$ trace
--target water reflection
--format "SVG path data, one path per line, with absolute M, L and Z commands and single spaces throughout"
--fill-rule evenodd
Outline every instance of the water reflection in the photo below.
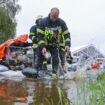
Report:
M 26 80 L 18 82 L 17 81 L 9 80 L 2 80 L 4 81 L 0 81 L 0 105 L 23 105 L 24 102 L 24 105 L 41 105 L 42 102 L 43 104 L 44 105 L 48 105 L 52 103 L 55 105 L 60 105 L 59 95 L 58 92 L 58 88 L 56 87 L 61 87 L 62 91 L 63 91 L 63 95 L 64 95 L 66 99 L 67 97 L 67 88 L 69 88 L 67 83 L 67 87 L 64 83 L 66 83 L 66 82 L 62 80 L 63 81 L 55 81 L 57 80 L 50 81 L 34 80 Z
M 36 87 L 34 96 L 34 100 L 33 104 L 36 105 L 41 105 L 43 102 L 43 105 L 49 105 L 50 102 L 50 105 L 60 105 L 59 94 L 58 95 L 58 90 L 57 85 L 58 87 L 58 81 L 45 81 L 41 82 L 43 81 L 38 81 L 37 83 L 36 81 L 35 87 Z M 64 97 L 67 97 L 67 93 L 65 92 L 62 93 L 66 96 Z
M 24 87 L 23 86 L 21 82 L 18 82 L 14 81 L 16 82 L 9 80 L 3 80 L 5 81 L 1 81 L 0 84 L 0 105 L 13 105 L 14 102 L 25 102 L 26 103 L 27 102 L 27 98 L 26 98 L 28 95 L 26 88 Z
M 65 99 L 69 99 L 71 103 L 68 105 L 90 105 L 88 104 L 84 104 L 87 102 L 84 100 L 88 100 L 89 103 L 89 98 L 90 94 L 89 90 L 86 85 L 87 85 L 89 80 L 87 79 L 91 78 L 91 80 L 96 80 L 97 74 L 101 73 L 103 71 L 99 70 L 101 71 L 88 71 L 85 73 L 87 77 L 88 78 L 83 78 L 75 80 L 39 80 L 31 79 L 25 78 L 27 79 L 17 81 L 12 78 L 11 80 L 5 79 L 0 76 L 0 105 L 41 105 L 41 103 L 43 103 L 42 105 L 61 105 L 60 102 L 58 91 L 58 88 L 56 87 L 60 87 L 60 88 L 63 92 Z
M 75 105 L 77 105 L 74 100 L 79 100 L 81 91 L 83 93 L 83 90 L 81 89 L 81 85 L 83 82 L 82 80 L 77 82 L 73 80 L 38 80 L 30 79 L 26 79 L 22 81 L 6 80 L 4 80 L 0 81 L 0 105 L 61 105 L 60 101 L 60 97 L 64 97 L 63 99 L 67 99 L 65 100 L 68 101 L 68 98 L 71 103 L 71 104 L 66 104 L 67 105 L 73 105 L 72 102 Z M 60 87 L 60 88 L 64 95 L 60 96 L 58 92 L 58 87 Z M 83 94 L 81 99 L 82 101 L 84 96 L 84 95 Z M 62 104 L 62 105 L 66 105 L 64 104 Z

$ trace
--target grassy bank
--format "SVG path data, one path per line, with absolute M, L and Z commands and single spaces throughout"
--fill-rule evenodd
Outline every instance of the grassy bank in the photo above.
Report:
M 90 100 L 90 104 L 88 105 L 105 105 L 105 72 L 101 73 L 98 77 L 97 80 L 93 82 L 91 80 L 89 83 L 89 88 L 91 92 Z

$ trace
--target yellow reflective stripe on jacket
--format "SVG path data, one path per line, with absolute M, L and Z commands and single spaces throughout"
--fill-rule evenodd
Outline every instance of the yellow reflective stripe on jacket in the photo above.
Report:
M 32 36 L 32 40 L 36 39 L 35 38 L 35 36 Z
M 34 35 L 36 33 L 31 32 L 30 35 Z
M 33 48 L 37 48 L 39 46 L 37 44 L 33 44 L 32 47 Z
M 43 64 L 47 64 L 47 61 L 43 61 Z
M 45 44 L 45 41 L 42 40 L 38 42 L 38 45 L 43 44 Z
M 60 50 L 65 52 L 65 49 L 63 48 Z
M 66 30 L 61 34 L 64 35 L 65 35 L 69 33 L 69 32 L 70 31 Z
M 62 46 L 65 46 L 65 43 L 61 43 L 58 45 Z
M 62 41 L 63 45 L 65 43 L 65 39 L 63 35 L 62 36 L 62 39 L 63 43 Z
M 37 27 L 37 32 L 42 34 L 45 35 L 45 32 L 42 30 L 38 28 Z
M 51 46 L 53 44 L 51 43 L 47 44 Z
M 58 29 L 59 34 L 60 34 L 62 33 L 62 29 L 60 29 L 62 28 Z
M 71 40 L 68 38 L 64 41 L 67 42 Z
M 66 60 L 73 60 L 69 57 L 67 57 Z

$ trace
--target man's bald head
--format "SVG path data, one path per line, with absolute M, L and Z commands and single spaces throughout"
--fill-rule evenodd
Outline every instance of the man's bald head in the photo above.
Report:
M 55 7 L 56 8 L 52 8 L 50 12 L 50 19 L 53 21 L 51 22 L 55 22 L 59 16 L 59 9 Z

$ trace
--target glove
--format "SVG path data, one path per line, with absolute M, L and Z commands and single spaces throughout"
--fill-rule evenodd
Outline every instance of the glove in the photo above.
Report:
M 70 52 L 70 47 L 69 46 L 65 46 L 65 52 Z
M 67 52 L 66 59 L 66 60 L 70 65 L 72 63 L 73 59 L 71 55 L 71 54 L 70 50 L 68 54 Z
M 45 55 L 47 51 L 46 48 L 43 48 L 42 50 L 42 54 Z
M 38 47 L 38 45 L 37 44 L 33 44 L 32 47 L 34 49 Z

